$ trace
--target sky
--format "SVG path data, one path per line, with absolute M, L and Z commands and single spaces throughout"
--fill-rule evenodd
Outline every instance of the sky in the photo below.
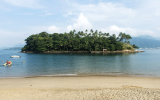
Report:
M 22 45 L 26 45 L 24 40 L 28 37 L 33 34 L 37 34 L 41 32 L 45 31 L 51 34 L 54 33 L 61 33 L 68 32 L 75 29 L 77 32 L 79 31 L 92 30 L 90 29 L 101 31 L 107 33 L 114 34 L 118 35 L 121 32 L 125 32 L 123 33 L 130 34 L 133 38 L 142 35 L 149 35 L 155 37 L 160 37 L 160 0 L 0 0 L 0 47 L 12 47 Z

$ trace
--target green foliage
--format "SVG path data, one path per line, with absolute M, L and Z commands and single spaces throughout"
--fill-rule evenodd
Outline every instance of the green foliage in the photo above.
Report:
M 121 42 L 125 41 L 125 43 L 130 43 L 128 40 L 133 38 L 129 35 L 121 32 L 120 32 L 118 38 L 117 36 L 117 40 L 119 40 Z
M 113 44 L 109 45 L 111 46 L 110 49 L 111 51 L 115 51 L 115 45 Z
M 135 50 L 132 45 L 124 43 L 122 43 L 122 49 L 125 50 Z
M 138 49 L 139 47 L 134 44 L 133 45 L 132 44 L 133 48 Z
M 57 33 L 49 34 L 46 32 L 40 32 L 42 33 L 32 35 L 25 39 L 26 43 L 26 44 L 22 49 L 22 51 L 32 51 L 36 52 L 53 51 L 101 51 L 104 49 L 106 49 L 110 51 L 121 50 L 123 49 L 123 38 L 126 41 L 130 39 L 131 39 L 130 35 L 126 35 L 125 33 L 120 33 L 120 34 L 117 38 L 115 34 L 114 34 L 110 36 L 109 33 L 104 33 L 96 31 L 94 31 L 91 29 L 90 31 L 86 30 L 85 32 L 81 31 L 80 31 L 76 33 L 75 34 L 76 30 L 71 31 L 68 33 L 65 32 L 64 34 L 60 33 Z M 91 33 L 86 33 L 89 32 Z
M 128 51 L 129 50 L 133 49 L 131 47 L 127 47 Z

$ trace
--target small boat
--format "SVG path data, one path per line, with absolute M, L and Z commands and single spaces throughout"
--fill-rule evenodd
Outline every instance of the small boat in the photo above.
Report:
M 12 58 L 20 58 L 22 56 L 12 55 L 14 56 L 9 56 Z
M 9 60 L 10 64 L 5 63 L 4 65 L 3 63 L 4 66 L 9 65 L 9 66 L 13 63 L 10 61 Z

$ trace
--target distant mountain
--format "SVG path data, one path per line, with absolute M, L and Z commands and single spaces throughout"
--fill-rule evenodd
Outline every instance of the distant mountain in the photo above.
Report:
M 24 44 L 16 44 L 15 46 L 7 47 L 1 47 L 0 50 L 21 50 L 21 48 L 22 48 L 26 45 Z
M 156 39 L 154 37 L 147 35 L 142 35 L 137 37 L 140 37 L 138 38 L 150 39 Z
M 156 40 L 160 40 L 160 37 L 155 37 Z
M 24 47 L 26 45 L 24 44 L 17 44 L 13 47 Z
M 2 50 L 20 50 L 24 47 L 12 47 L 10 48 L 6 48 Z
M 159 38 L 155 38 L 151 36 L 147 35 L 143 35 L 143 36 L 136 37 L 132 37 L 131 41 L 130 39 L 131 44 L 135 44 L 136 45 L 140 48 L 155 48 L 160 47 L 160 40 L 157 39 Z

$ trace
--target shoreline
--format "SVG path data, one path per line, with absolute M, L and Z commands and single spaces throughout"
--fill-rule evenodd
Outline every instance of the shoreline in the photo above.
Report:
M 150 77 L 152 78 L 146 77 L 125 77 L 119 76 L 121 77 L 105 76 L 88 76 L 86 77 L 36 77 L 20 78 L 16 78 L 0 79 L 0 99 L 5 100 L 68 100 L 98 100 L 111 100 L 109 99 L 115 100 L 119 99 L 124 100 L 128 100 L 132 99 L 137 100 L 156 100 L 160 99 L 160 78 Z
M 145 51 L 131 50 L 123 50 L 119 51 L 45 51 L 40 53 L 134 53 L 145 52 Z M 28 51 L 22 51 L 19 53 L 38 53 L 40 52 Z
M 14 78 L 12 79 L 17 78 L 28 78 L 43 77 L 97 77 L 95 76 L 100 77 L 138 77 L 136 78 L 140 77 L 144 77 L 148 78 L 146 77 L 151 78 L 160 78 L 160 76 L 153 75 L 141 74 L 132 74 L 124 73 L 126 74 L 122 73 L 116 72 L 110 72 L 112 73 L 108 73 L 102 74 L 103 73 L 99 74 L 95 73 L 93 74 L 89 73 L 83 74 L 60 74 L 46 75 L 39 75 L 25 76 L 8 76 L 4 77 L 6 76 L 0 77 L 0 79 L 4 79 L 7 78 L 5 79 Z

